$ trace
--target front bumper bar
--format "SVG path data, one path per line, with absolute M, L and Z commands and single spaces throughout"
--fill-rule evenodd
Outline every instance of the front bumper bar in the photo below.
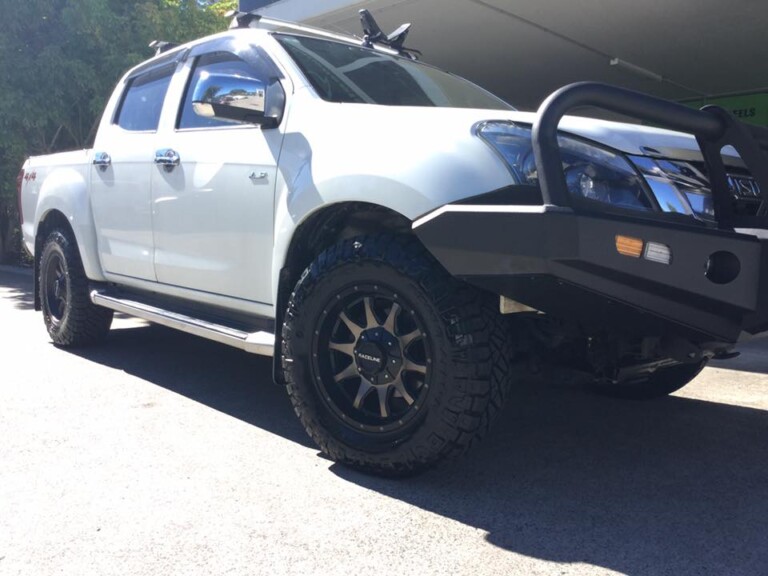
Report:
M 418 220 L 414 225 L 415 234 L 450 273 L 482 287 L 558 317 L 576 320 L 599 329 L 607 328 L 644 335 L 680 334 L 699 342 L 736 342 L 746 333 L 756 333 L 768 329 L 768 241 L 749 235 L 709 228 L 596 214 L 579 214 L 567 208 L 548 206 L 511 206 L 447 205 Z M 615 247 L 618 234 L 668 245 L 672 254 L 671 262 L 666 264 L 621 255 Z M 740 271 L 730 282 L 719 285 L 705 276 L 708 262 L 718 252 L 730 253 L 738 260 Z
M 700 342 L 737 342 L 743 334 L 768 330 L 768 241 L 757 238 L 760 234 L 768 238 L 768 129 L 740 123 L 722 109 L 710 106 L 698 111 L 626 89 L 595 83 L 576 83 L 556 91 L 542 103 L 532 129 L 532 139 L 543 206 L 448 205 L 416 221 L 413 229 L 425 245 L 451 273 L 539 310 L 567 319 L 575 319 L 600 329 L 610 328 L 646 335 L 682 334 Z M 672 219 L 631 213 L 609 215 L 568 193 L 558 139 L 558 123 L 569 110 L 582 106 L 594 106 L 639 119 L 650 124 L 695 135 L 705 161 L 715 210 L 716 229 Z M 733 146 L 761 189 L 760 205 L 755 216 L 736 215 L 721 152 L 724 146 Z M 618 235 L 664 244 L 671 250 L 672 260 L 668 265 L 621 255 L 616 247 Z M 705 275 L 708 266 L 721 262 L 716 253 L 738 266 L 737 274 Z M 755 229 L 755 235 L 736 233 L 735 229 Z

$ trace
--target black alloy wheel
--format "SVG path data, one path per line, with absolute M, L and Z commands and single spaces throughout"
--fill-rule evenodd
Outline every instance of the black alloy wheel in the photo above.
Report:
M 423 324 L 411 305 L 391 289 L 376 285 L 361 285 L 352 287 L 337 295 L 337 304 L 323 313 L 320 328 L 314 339 L 313 371 L 319 394 L 336 417 L 361 430 L 376 432 L 388 432 L 403 426 L 416 416 L 428 393 L 431 358 Z
M 325 454 L 337 461 L 366 472 L 388 476 L 403 476 L 423 471 L 442 460 L 462 453 L 485 435 L 502 406 L 512 368 L 507 324 L 500 318 L 497 299 L 451 277 L 414 238 L 381 234 L 345 240 L 323 251 L 305 271 L 290 298 L 282 329 L 282 362 L 289 395 L 304 428 Z
M 49 255 L 45 264 L 45 269 L 40 272 L 45 281 L 42 287 L 44 302 L 44 307 L 48 311 L 51 324 L 55 326 L 60 325 L 65 316 L 68 307 L 69 297 L 69 283 L 65 261 L 62 252 L 58 251 L 53 251 Z
M 91 344 L 104 339 L 110 327 L 114 312 L 105 308 L 96 306 L 90 300 L 88 282 L 77 247 L 68 230 L 52 230 L 46 240 L 39 260 L 39 294 L 45 325 L 54 344 L 62 346 L 77 346 Z

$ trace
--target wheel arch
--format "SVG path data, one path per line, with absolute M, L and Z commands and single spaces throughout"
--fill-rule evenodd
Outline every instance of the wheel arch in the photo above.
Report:
M 295 228 L 284 251 L 282 260 L 276 264 L 275 311 L 275 346 L 273 358 L 273 376 L 276 383 L 284 384 L 284 380 L 281 362 L 282 339 L 281 330 L 285 311 L 291 291 L 309 264 L 328 247 L 340 241 L 351 237 L 383 233 L 412 234 L 412 221 L 401 213 L 381 205 L 364 202 L 341 202 L 324 206 L 306 216 Z
M 76 243 L 86 275 L 89 279 L 105 281 L 100 265 L 97 246 L 97 238 L 91 206 L 91 200 L 86 169 L 88 165 L 68 164 L 82 161 L 78 153 L 63 153 L 57 156 L 64 165 L 54 168 L 45 176 L 40 188 L 34 218 L 34 246 L 37 259 L 39 241 L 43 241 L 51 229 L 51 223 L 57 224 L 67 229 Z

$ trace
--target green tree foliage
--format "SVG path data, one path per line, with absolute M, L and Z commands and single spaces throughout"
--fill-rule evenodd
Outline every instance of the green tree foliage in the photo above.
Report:
M 237 1 L 157 0 L 5 0 L 0 3 L 0 119 L 0 263 L 18 258 L 19 250 L 16 199 L 16 176 L 26 156 L 89 147 L 105 103 L 120 76 L 130 67 L 153 55 L 148 42 L 157 39 L 181 42 L 226 29 L 224 13 L 233 8 Z

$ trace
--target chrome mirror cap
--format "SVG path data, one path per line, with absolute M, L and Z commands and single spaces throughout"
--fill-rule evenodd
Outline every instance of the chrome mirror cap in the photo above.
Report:
M 265 119 L 266 101 L 266 87 L 262 81 L 248 77 L 210 74 L 200 80 L 193 95 L 193 110 L 197 115 L 208 118 L 217 118 L 247 123 L 263 124 Z

